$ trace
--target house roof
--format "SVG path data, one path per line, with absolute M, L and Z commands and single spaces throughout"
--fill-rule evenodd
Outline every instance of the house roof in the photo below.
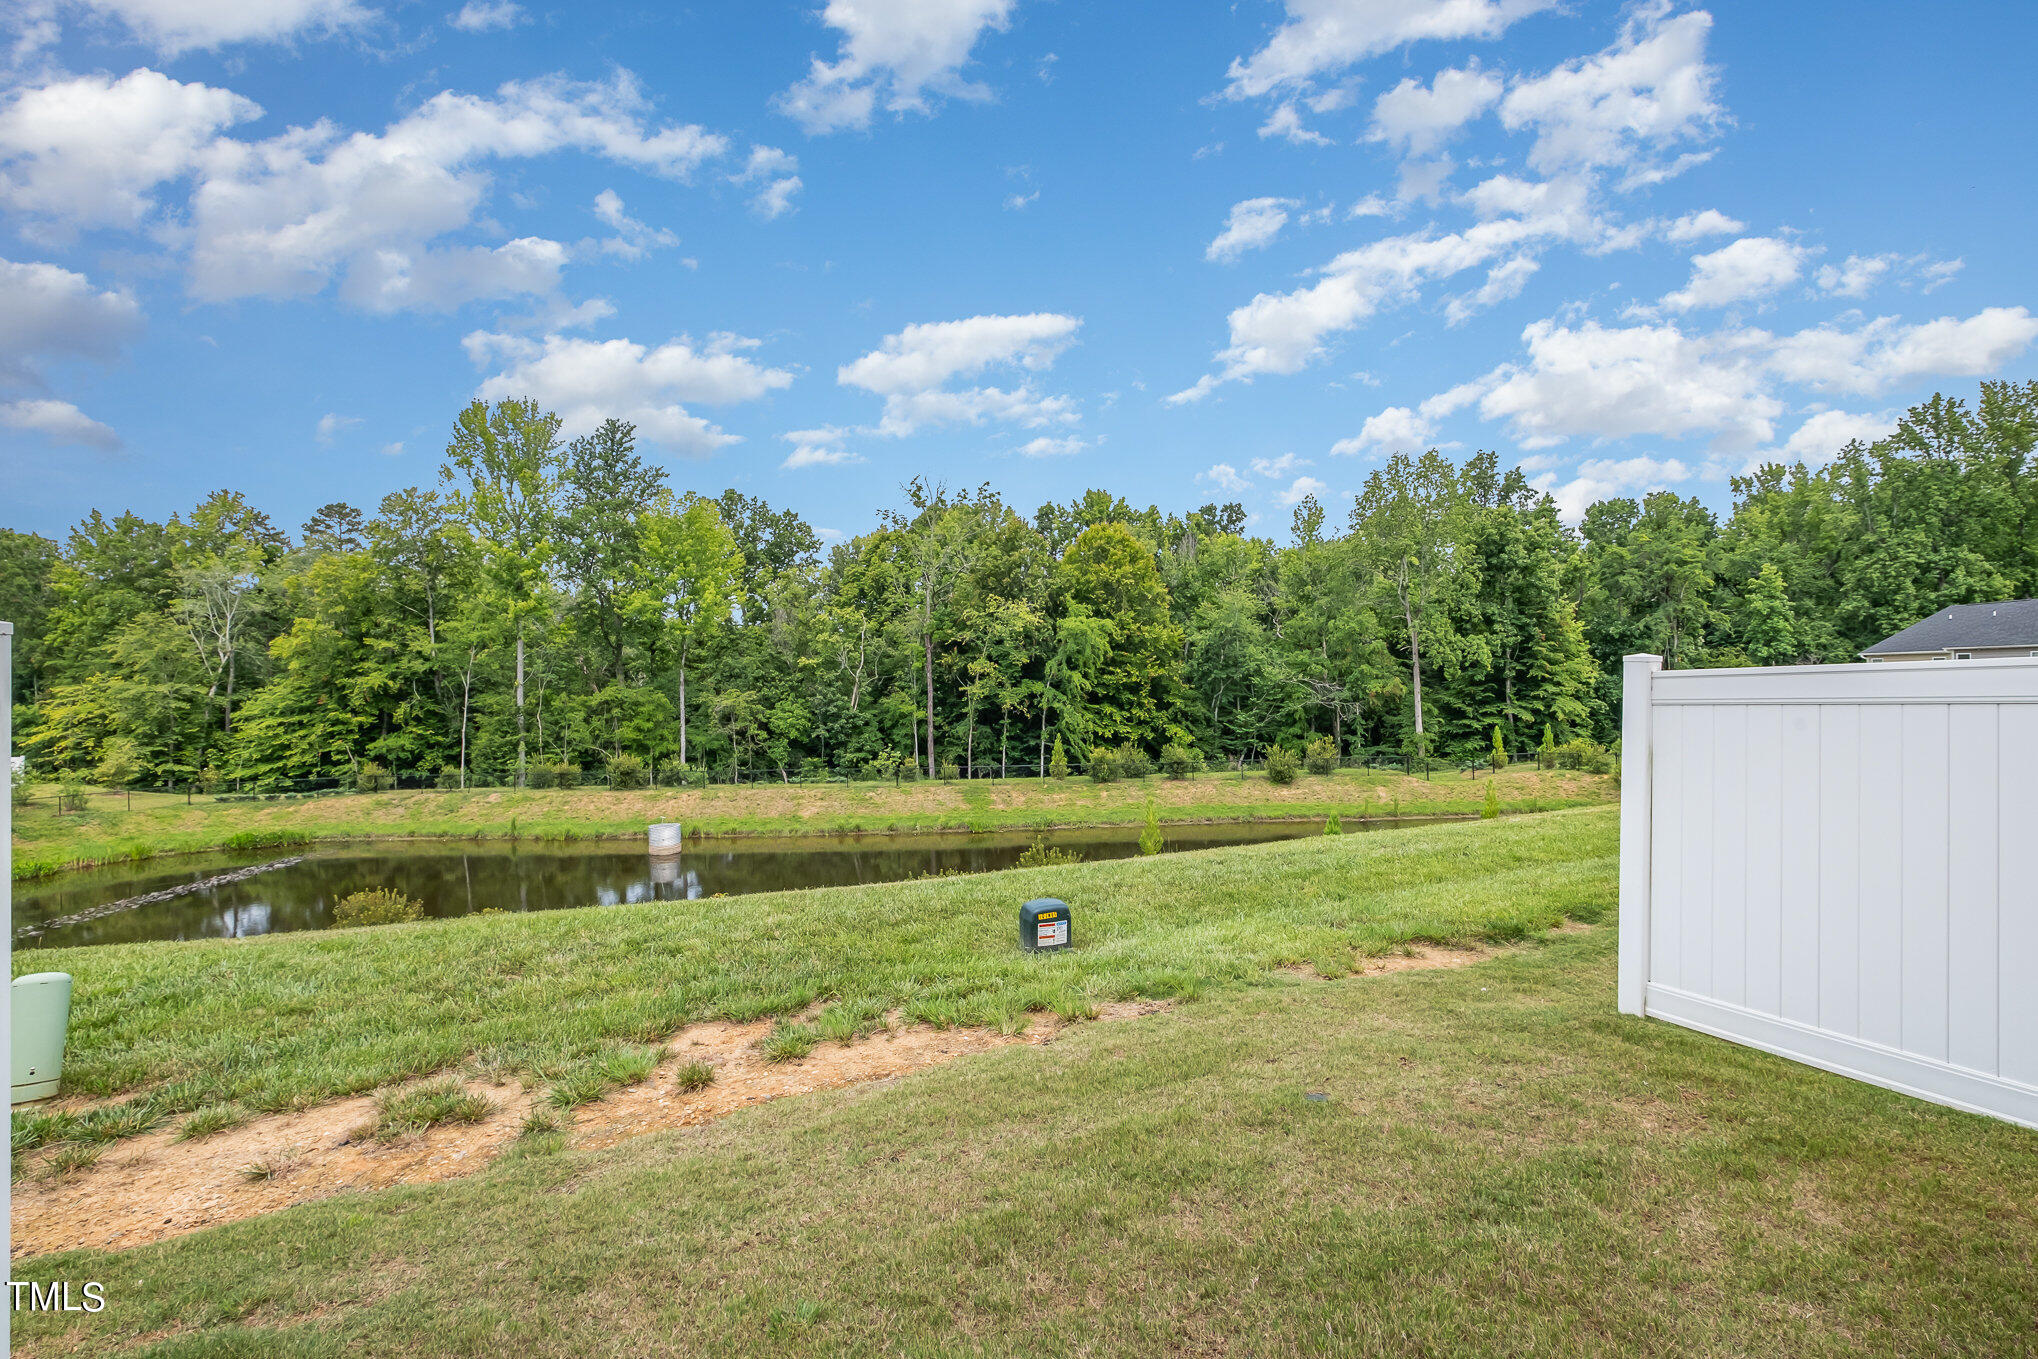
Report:
M 1928 652 L 1959 648 L 2038 646 L 2038 598 L 2012 601 L 1952 606 L 1941 610 L 1863 651 L 1863 655 Z

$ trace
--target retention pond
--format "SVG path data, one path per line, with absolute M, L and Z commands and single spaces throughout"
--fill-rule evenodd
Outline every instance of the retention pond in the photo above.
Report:
M 14 885 L 16 948 L 31 948 L 236 937 L 327 928 L 334 902 L 357 890 L 387 886 L 420 901 L 429 917 L 453 917 L 490 909 L 522 912 L 904 880 L 929 875 L 982 872 L 1012 867 L 1036 839 L 1090 861 L 1136 855 L 1138 827 L 965 835 L 897 835 L 689 841 L 680 855 L 652 859 L 641 846 L 617 839 L 570 842 L 390 840 L 328 843 L 295 854 L 272 851 L 197 854 L 84 870 Z M 1321 835 L 1320 820 L 1169 827 L 1164 853 Z M 1348 833 L 1419 824 L 1406 820 L 1347 823 Z

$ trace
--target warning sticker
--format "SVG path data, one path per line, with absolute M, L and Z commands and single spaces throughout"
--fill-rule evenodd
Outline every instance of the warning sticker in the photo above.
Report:
M 1041 921 L 1038 925 L 1037 946 L 1042 948 L 1065 945 L 1069 942 L 1069 920 L 1064 919 L 1052 921 Z

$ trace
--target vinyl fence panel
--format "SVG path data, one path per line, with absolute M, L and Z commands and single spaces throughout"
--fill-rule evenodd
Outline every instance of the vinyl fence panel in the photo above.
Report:
M 1921 1097 L 2038 1127 L 2038 660 L 2017 660 L 1667 671 L 1656 656 L 1628 656 L 1624 680 L 1619 1006 Z

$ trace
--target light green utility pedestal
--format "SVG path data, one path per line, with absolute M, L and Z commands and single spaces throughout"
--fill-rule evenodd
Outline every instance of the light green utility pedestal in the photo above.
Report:
M 59 972 L 43 972 L 14 979 L 11 989 L 11 1104 L 19 1105 L 53 1097 L 59 1090 L 72 987 L 71 975 Z

